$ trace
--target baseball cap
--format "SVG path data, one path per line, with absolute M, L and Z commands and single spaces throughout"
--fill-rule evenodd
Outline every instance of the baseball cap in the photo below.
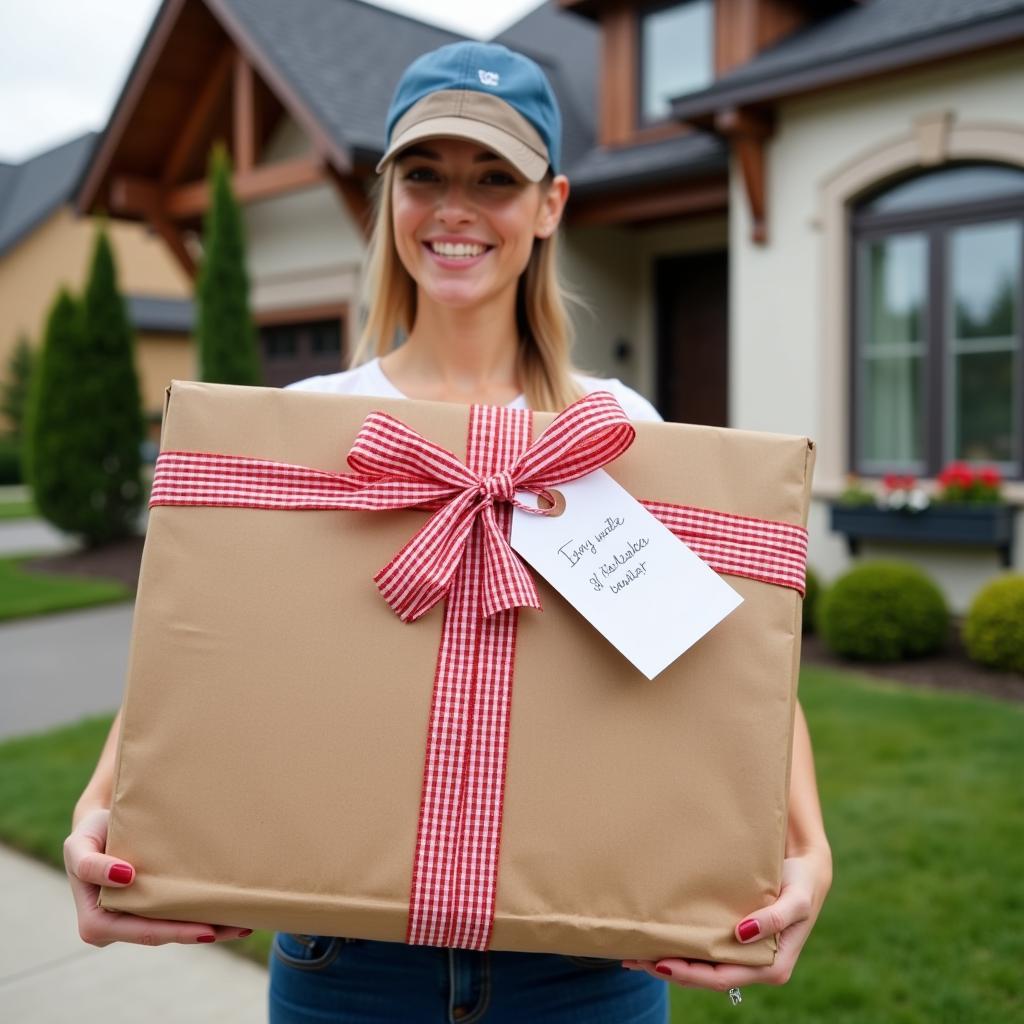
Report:
M 429 138 L 450 137 L 479 142 L 507 160 L 531 181 L 541 181 L 549 165 L 556 174 L 560 161 L 561 119 L 557 101 L 545 74 L 534 61 L 499 44 L 465 41 L 449 44 L 421 56 L 409 65 L 399 82 L 389 108 L 386 125 L 387 149 L 376 169 L 379 173 L 399 152 L 415 142 Z

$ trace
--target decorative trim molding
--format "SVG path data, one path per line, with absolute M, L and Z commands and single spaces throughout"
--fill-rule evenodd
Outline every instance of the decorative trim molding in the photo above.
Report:
M 853 297 L 848 294 L 849 269 L 848 258 L 849 208 L 858 197 L 888 180 L 914 170 L 922 170 L 951 161 L 992 160 L 1024 169 L 1024 124 L 972 121 L 956 124 L 953 112 L 944 111 L 917 118 L 907 133 L 866 149 L 840 166 L 819 184 L 819 207 L 814 223 L 822 232 L 821 248 L 823 275 L 820 314 L 822 347 L 819 385 L 821 398 L 815 493 L 838 493 L 845 478 L 850 412 L 847 399 L 846 374 L 849 363 L 848 309 Z

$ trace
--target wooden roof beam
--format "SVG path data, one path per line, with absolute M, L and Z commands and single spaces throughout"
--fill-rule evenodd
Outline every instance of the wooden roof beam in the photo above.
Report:
M 255 83 L 253 69 L 241 50 L 235 53 L 234 66 L 233 99 L 233 152 L 235 169 L 242 174 L 249 173 L 256 165 L 256 153 Z
M 328 175 L 337 193 L 361 232 L 364 239 L 368 241 L 372 232 L 372 205 L 359 179 L 345 174 L 328 164 Z
M 129 176 L 121 176 L 113 180 L 110 193 L 112 210 L 124 214 L 144 214 L 155 205 L 161 208 L 166 216 L 173 220 L 189 219 L 205 213 L 209 205 L 209 187 L 206 181 L 194 182 L 165 191 L 157 182 Z M 253 168 L 246 172 L 235 172 L 232 177 L 232 189 L 238 201 L 244 204 L 303 189 L 326 182 L 328 176 L 322 159 L 315 157 L 301 157 Z
M 190 280 L 196 280 L 197 268 L 178 227 L 168 215 L 165 206 L 163 190 L 157 183 L 139 179 L 120 177 L 112 182 L 110 190 L 111 212 L 143 216 L 153 230 L 162 238 Z
M 727 211 L 729 194 L 728 182 L 720 177 L 706 180 L 670 184 L 601 195 L 570 202 L 567 212 L 567 224 L 572 227 L 578 226 L 639 224 L 671 218 Z
M 175 142 L 171 153 L 164 166 L 161 182 L 165 187 L 177 184 L 181 179 L 185 167 L 205 138 L 214 112 L 227 87 L 229 76 L 234 63 L 236 50 L 233 46 L 226 46 L 214 65 L 192 109 Z
M 769 113 L 756 112 L 748 109 L 731 108 L 717 113 L 715 119 L 715 129 L 730 140 L 733 154 L 739 164 L 747 196 L 751 221 L 751 239 L 755 244 L 764 245 L 768 239 L 767 221 L 766 146 L 774 131 L 774 117 Z

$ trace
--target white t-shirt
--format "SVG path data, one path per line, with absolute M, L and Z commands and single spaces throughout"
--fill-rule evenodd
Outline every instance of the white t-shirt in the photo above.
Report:
M 400 398 L 408 397 L 395 387 L 380 366 L 379 358 L 375 358 L 350 370 L 307 378 L 287 385 L 286 389 L 377 397 Z M 608 391 L 616 398 L 630 419 L 641 421 L 662 420 L 661 416 L 649 401 L 637 392 L 616 378 L 605 379 L 578 374 L 574 377 L 586 394 L 603 390 Z M 521 394 L 508 404 L 508 408 L 526 408 L 526 397 Z

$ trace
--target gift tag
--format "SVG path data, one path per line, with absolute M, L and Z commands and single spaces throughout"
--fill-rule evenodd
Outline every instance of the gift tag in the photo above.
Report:
M 510 545 L 648 678 L 652 679 L 742 603 L 743 598 L 687 546 L 602 469 L 555 488 L 560 514 L 542 517 L 514 508 Z M 535 495 L 519 492 L 516 499 L 524 504 L 539 505 Z

